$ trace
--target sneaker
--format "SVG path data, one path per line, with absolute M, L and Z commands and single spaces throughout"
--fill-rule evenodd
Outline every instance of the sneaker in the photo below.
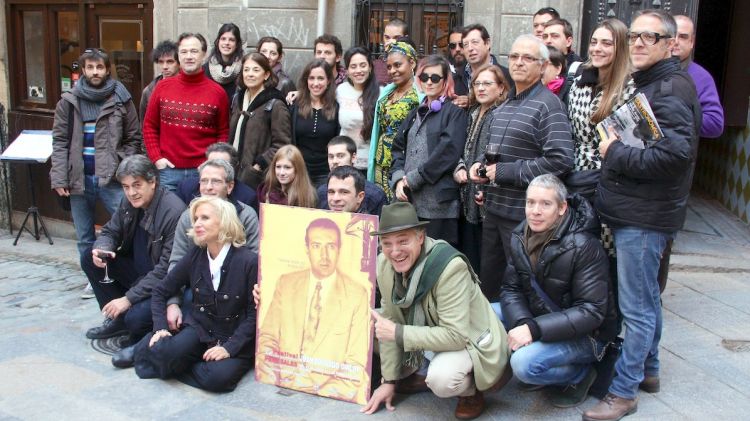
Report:
M 589 390 L 596 378 L 597 374 L 594 368 L 591 368 L 583 379 L 579 383 L 566 386 L 560 389 L 556 389 L 551 392 L 550 401 L 553 406 L 560 408 L 568 408 L 577 406 L 585 401 Z
M 88 299 L 95 298 L 95 295 L 92 286 L 89 284 L 87 284 L 82 292 L 80 296 L 81 299 Z

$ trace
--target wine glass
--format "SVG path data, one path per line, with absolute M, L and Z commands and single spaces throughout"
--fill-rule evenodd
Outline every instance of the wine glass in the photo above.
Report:
M 105 266 L 104 268 L 105 272 L 104 276 L 99 282 L 103 284 L 109 284 L 115 282 L 109 277 L 108 272 L 108 262 L 110 257 L 109 253 L 103 252 L 105 253 L 99 253 L 98 257 L 104 261 L 105 262 Z

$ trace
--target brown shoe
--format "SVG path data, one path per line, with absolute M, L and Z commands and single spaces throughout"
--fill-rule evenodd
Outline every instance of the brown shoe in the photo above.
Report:
M 637 410 L 637 399 L 628 399 L 622 398 L 609 392 L 597 405 L 583 413 L 582 421 L 615 421 L 619 420 L 625 416 L 635 413 Z
M 471 396 L 459 397 L 455 412 L 455 416 L 457 419 L 470 420 L 478 417 L 484 412 L 485 404 L 483 393 L 477 390 L 474 395 Z
M 660 378 L 657 376 L 645 376 L 644 380 L 639 384 L 639 389 L 651 394 L 660 392 Z
M 426 384 L 426 376 L 422 376 L 415 372 L 409 376 L 403 379 L 399 380 L 396 384 L 396 393 L 405 394 L 415 394 L 425 392 L 430 390 Z

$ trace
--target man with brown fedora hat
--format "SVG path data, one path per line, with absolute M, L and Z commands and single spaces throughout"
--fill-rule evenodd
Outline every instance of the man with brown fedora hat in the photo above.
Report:
M 445 398 L 459 396 L 455 414 L 458 419 L 472 419 L 482 414 L 485 405 L 482 391 L 495 390 L 510 379 L 509 352 L 506 333 L 479 287 L 478 278 L 464 256 L 444 241 L 426 237 L 424 227 L 428 222 L 419 220 L 413 206 L 406 202 L 399 202 L 384 207 L 380 221 L 380 230 L 371 234 L 379 235 L 382 252 L 379 257 L 377 271 L 378 285 L 382 298 L 382 313 L 372 311 L 380 352 L 382 383 L 374 392 L 369 402 L 361 411 L 370 414 L 378 410 L 381 403 L 393 411 L 392 400 L 398 389 L 397 383 L 416 383 L 420 381 L 436 395 Z M 429 359 L 429 367 L 425 378 L 419 378 L 416 372 Z

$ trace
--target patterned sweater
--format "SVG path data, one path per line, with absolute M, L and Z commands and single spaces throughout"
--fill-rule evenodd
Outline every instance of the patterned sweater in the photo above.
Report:
M 548 173 L 561 176 L 570 171 L 573 167 L 574 155 L 570 124 L 560 100 L 539 81 L 535 85 L 510 98 L 496 109 L 491 116 L 490 129 L 481 136 L 489 136 L 489 143 L 500 144 L 500 159 L 496 168 L 495 185 L 487 188 L 486 210 L 493 215 L 512 220 L 520 221 L 525 218 L 525 197 L 526 189 L 531 180 L 537 176 Z M 483 151 L 477 151 L 475 162 L 484 162 Z
M 176 168 L 195 168 L 205 160 L 205 151 L 209 145 L 218 142 L 226 142 L 228 135 L 228 102 L 226 94 L 221 86 L 207 78 L 203 72 L 189 76 L 181 71 L 178 75 L 164 80 L 157 84 L 149 101 L 144 122 L 143 134 L 148 157 L 154 162 L 165 157 L 174 164 Z

